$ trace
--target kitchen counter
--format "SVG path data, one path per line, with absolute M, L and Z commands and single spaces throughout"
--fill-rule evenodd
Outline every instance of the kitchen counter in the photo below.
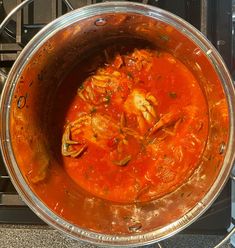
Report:
M 57 231 L 45 225 L 36 225 L 0 225 L 0 248 L 59 248 L 96 248 L 96 246 L 84 243 L 85 242 L 78 242 L 70 239 L 61 234 Z M 163 242 L 162 243 L 163 248 L 211 248 L 215 246 L 224 236 L 210 235 L 206 235 L 178 234 L 173 237 Z M 154 244 L 152 245 L 146 246 L 146 248 L 158 248 L 158 245 Z M 223 246 L 223 248 L 232 247 L 228 244 Z

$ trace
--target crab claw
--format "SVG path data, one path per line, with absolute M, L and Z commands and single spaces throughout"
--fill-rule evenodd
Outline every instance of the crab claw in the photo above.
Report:
M 150 130 L 148 134 L 149 137 L 151 135 L 160 129 L 164 127 L 166 127 L 175 123 L 177 123 L 177 121 L 179 121 L 182 116 L 182 114 L 180 110 L 177 110 L 170 112 L 163 115 Z

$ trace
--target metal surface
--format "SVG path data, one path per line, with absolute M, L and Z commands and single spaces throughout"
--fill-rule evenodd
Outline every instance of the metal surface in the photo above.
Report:
M 206 37 L 207 35 L 207 18 L 208 18 L 207 14 L 208 8 L 207 4 L 207 0 L 201 0 L 201 13 L 200 18 L 201 22 L 200 26 L 200 30 Z
M 22 49 L 22 47 L 15 43 L 1 43 L 0 46 L 0 52 L 10 52 L 14 51 L 13 52 L 17 51 L 21 51 Z
M 235 234 L 235 227 L 233 227 L 221 242 L 214 247 L 215 248 L 219 248 L 223 246 L 223 245 L 227 243 L 232 236 L 233 235 Z
M 56 19 L 57 17 L 57 0 L 51 0 L 51 12 L 52 10 L 51 14 L 52 20 Z
M 26 0 L 24 1 L 18 5 L 17 6 L 17 7 L 12 10 L 5 19 L 1 22 L 0 27 L 0 33 L 2 33 L 5 27 L 9 21 L 10 19 L 11 21 L 12 16 L 16 14 L 20 10 L 30 3 L 31 2 L 34 0 Z M 20 16 L 21 15 L 18 15 L 18 19 Z
M 233 223 L 231 223 L 233 227 L 231 229 L 230 228 L 227 229 L 230 229 L 227 233 L 225 235 L 223 239 L 215 246 L 213 247 L 215 248 L 219 248 L 223 246 L 223 245 L 228 243 L 231 237 L 235 234 L 235 230 L 234 221 L 231 222 Z M 230 178 L 234 181 L 235 181 L 235 176 L 231 174 Z
M 0 77 L 1 75 L 0 83 L 1 81 L 3 85 L 6 79 L 7 79 L 7 75 L 6 71 L 3 70 L 3 68 L 0 68 Z
M 69 9 L 70 10 L 74 10 L 75 9 L 69 1 L 70 0 L 63 0 L 66 5 Z
M 212 42 L 223 58 L 230 72 L 232 72 L 232 68 L 234 63 L 232 60 L 233 52 L 232 43 L 233 45 L 232 38 L 232 0 L 223 1 L 225 0 L 207 0 L 207 17 L 208 15 L 207 22 L 207 36 Z
M 1 205 L 8 206 L 22 206 L 26 205 L 22 200 L 19 195 L 11 194 L 1 194 L 0 197 L 0 207 Z

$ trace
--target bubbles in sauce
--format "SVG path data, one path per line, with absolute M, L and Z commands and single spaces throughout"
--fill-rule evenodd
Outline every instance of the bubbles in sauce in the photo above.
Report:
M 107 22 L 104 18 L 100 18 L 96 20 L 94 24 L 97 26 L 103 26 L 107 24 Z

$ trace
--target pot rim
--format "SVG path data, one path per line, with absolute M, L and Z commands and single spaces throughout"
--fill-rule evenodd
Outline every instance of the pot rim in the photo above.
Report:
M 220 55 L 210 42 L 195 28 L 179 17 L 169 12 L 156 7 L 137 3 L 125 2 L 105 2 L 80 8 L 60 17 L 47 25 L 37 34 L 30 41 L 20 54 L 13 66 L 8 76 L 1 96 L 0 109 L 0 129 L 1 137 L 0 144 L 2 155 L 13 184 L 19 194 L 29 207 L 44 221 L 55 228 L 74 239 L 85 241 L 98 245 L 127 246 L 145 245 L 157 242 L 170 237 L 189 226 L 207 210 L 219 194 L 229 177 L 235 157 L 235 153 L 232 152 L 235 145 L 235 133 L 234 135 L 235 120 L 234 116 L 235 110 L 235 92 L 232 79 Z M 126 236 L 122 235 L 110 235 L 102 234 L 83 229 L 73 225 L 52 212 L 32 191 L 23 177 L 18 166 L 12 150 L 9 127 L 12 96 L 21 73 L 27 62 L 44 43 L 57 32 L 80 20 L 105 13 L 123 13 L 121 12 L 147 15 L 151 18 L 162 21 L 181 31 L 186 36 L 199 46 L 206 55 L 215 68 L 220 78 L 226 96 L 230 114 L 229 117 L 230 126 L 227 150 L 221 170 L 218 176 L 210 189 L 202 199 L 184 216 L 163 228 L 145 233 Z

